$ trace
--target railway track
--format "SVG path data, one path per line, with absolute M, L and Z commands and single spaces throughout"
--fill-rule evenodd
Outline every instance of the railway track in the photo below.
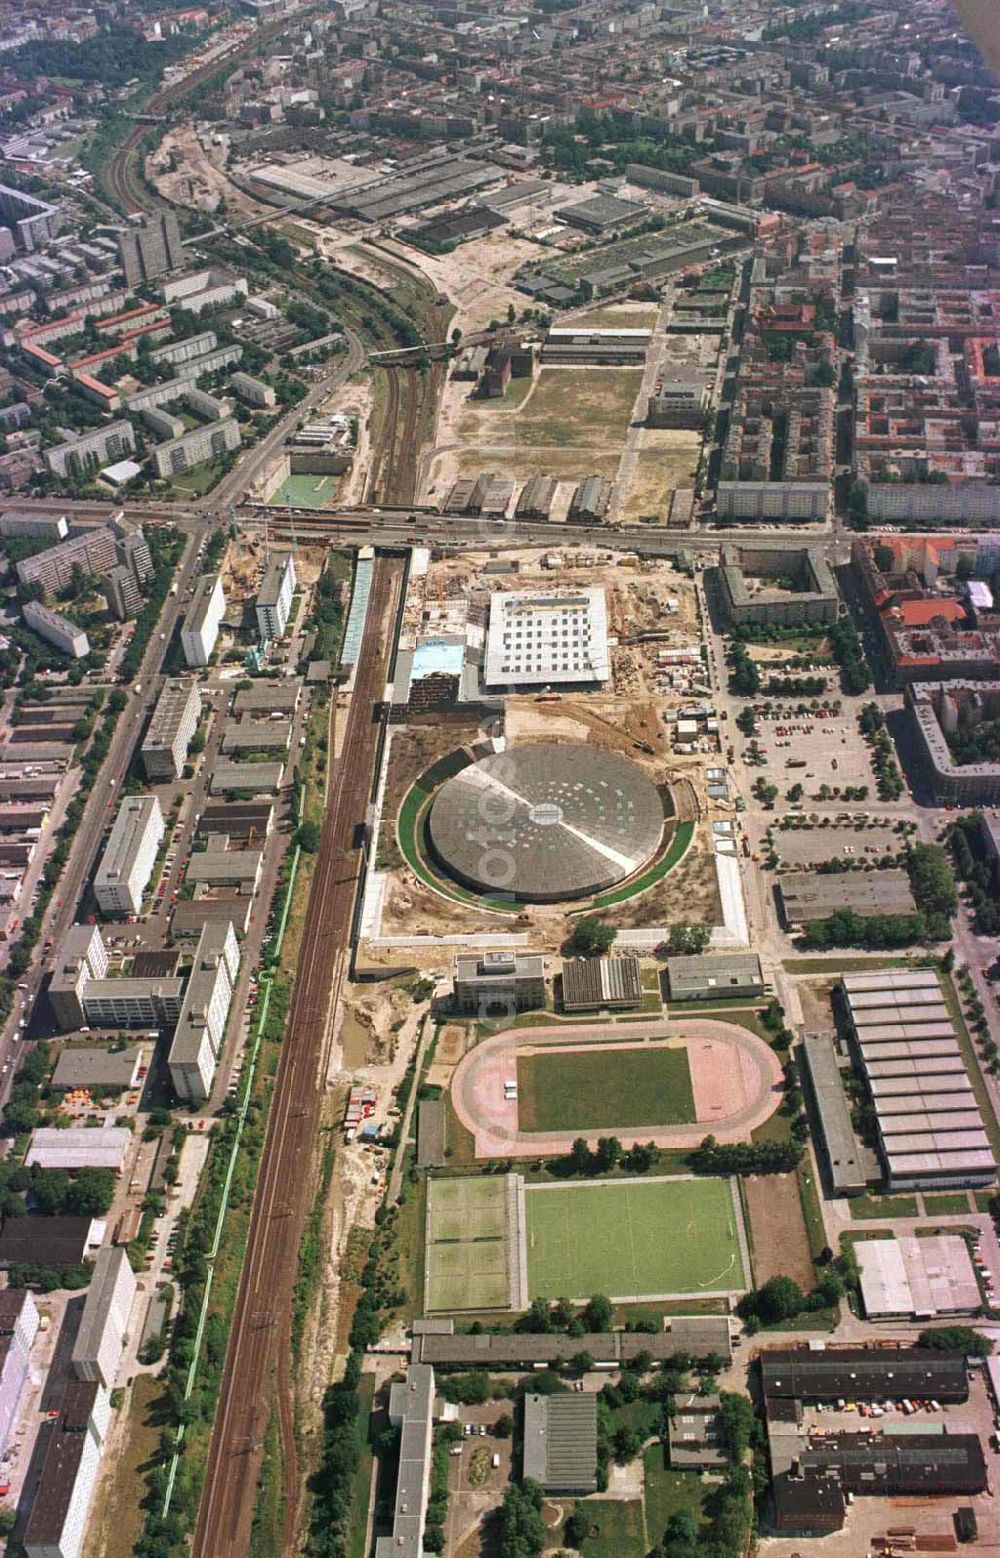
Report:
M 381 556 L 376 563 L 366 626 L 340 761 L 326 810 L 287 1027 L 283 1042 L 206 1467 L 206 1474 L 192 1547 L 193 1558 L 244 1558 L 249 1546 L 255 1495 L 272 1396 L 276 1390 L 282 1444 L 285 1522 L 283 1552 L 292 1551 L 300 1501 L 291 1386 L 291 1320 L 297 1256 L 311 1191 L 310 1167 L 317 1133 L 330 1017 L 348 964 L 351 916 L 362 863 L 356 833 L 366 814 L 379 735 L 371 710 L 381 698 L 389 668 L 392 617 L 402 579 L 403 561 Z

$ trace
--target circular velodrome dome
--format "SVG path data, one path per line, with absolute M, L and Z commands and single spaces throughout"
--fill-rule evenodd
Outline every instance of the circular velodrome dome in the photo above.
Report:
M 579 743 L 541 743 L 510 749 L 473 763 L 448 780 L 433 800 L 428 823 L 430 843 L 437 860 L 452 877 L 477 891 L 509 894 L 522 901 L 548 902 L 582 897 L 607 888 L 632 875 L 654 855 L 661 841 L 664 819 L 661 798 L 651 781 L 626 758 Z

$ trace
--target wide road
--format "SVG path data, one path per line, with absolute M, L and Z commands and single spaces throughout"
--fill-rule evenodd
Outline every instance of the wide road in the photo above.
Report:
M 285 1552 L 292 1546 L 301 1490 L 297 1473 L 290 1383 L 292 1298 L 302 1231 L 312 1189 L 310 1167 L 318 1129 L 322 1094 L 321 1069 L 336 991 L 346 966 L 353 906 L 362 864 L 357 835 L 367 812 L 379 733 L 372 709 L 381 699 L 388 674 L 394 611 L 402 578 L 402 561 L 383 557 L 376 564 L 367 620 L 341 755 L 333 775 L 299 957 L 292 1002 L 275 1085 L 192 1549 L 196 1558 L 242 1558 L 248 1552 L 255 1494 L 270 1411 L 276 1399 L 281 1430 L 285 1495 Z

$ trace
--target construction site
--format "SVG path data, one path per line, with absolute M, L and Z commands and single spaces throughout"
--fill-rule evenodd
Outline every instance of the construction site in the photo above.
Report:
M 419 557 L 410 578 L 393 686 L 387 757 L 380 792 L 374 871 L 366 900 L 361 955 L 378 967 L 398 962 L 400 941 L 516 933 L 520 943 L 552 948 L 569 932 L 573 916 L 592 904 L 622 929 L 677 922 L 717 926 L 722 916 L 711 817 L 718 804 L 708 794 L 704 753 L 718 748 L 718 735 L 680 742 L 677 730 L 705 693 L 695 593 L 691 581 L 667 560 L 643 560 L 618 551 L 550 553 L 523 550 L 508 553 L 501 570 L 485 556 Z M 649 782 L 662 800 L 662 841 L 639 869 L 617 871 L 613 889 L 569 901 L 525 902 L 461 885 L 435 855 L 427 824 L 436 799 L 458 773 L 500 751 L 512 758 L 543 743 L 626 760 L 636 785 Z M 561 672 L 533 686 L 485 687 L 484 674 L 494 633 L 489 625 L 501 599 L 560 609 L 597 595 L 606 619 L 607 656 L 581 685 L 558 685 Z M 547 846 L 555 846 L 556 828 L 539 835 Z M 533 804 L 528 822 L 537 823 L 544 806 Z M 512 668 L 511 678 L 534 674 Z

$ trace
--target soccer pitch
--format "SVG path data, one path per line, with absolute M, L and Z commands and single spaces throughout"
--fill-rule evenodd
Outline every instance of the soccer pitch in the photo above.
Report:
M 527 1186 L 524 1193 L 527 1236 L 528 1291 L 531 1297 L 585 1299 L 598 1292 L 619 1301 L 746 1291 L 751 1283 L 745 1265 L 742 1219 L 733 1180 L 717 1178 L 662 1178 Z
M 596 1047 L 568 1052 L 548 1048 L 517 1056 L 519 1129 L 530 1132 L 641 1128 L 695 1121 L 695 1111 L 687 1050 L 682 1047 L 616 1044 L 607 1048 Z

